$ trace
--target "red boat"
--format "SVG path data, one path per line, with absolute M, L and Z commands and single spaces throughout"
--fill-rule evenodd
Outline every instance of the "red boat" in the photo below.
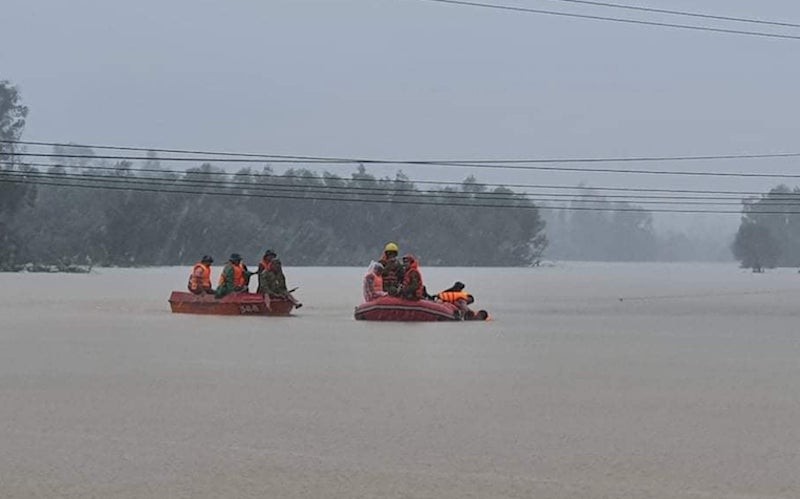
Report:
M 185 313 L 215 315 L 254 315 L 277 316 L 288 316 L 294 307 L 293 303 L 287 299 L 277 298 L 271 298 L 268 305 L 263 295 L 250 292 L 232 293 L 220 299 L 215 298 L 213 294 L 196 295 L 189 292 L 173 291 L 170 296 L 169 302 L 173 313 Z
M 427 300 L 410 300 L 389 296 L 385 296 L 372 301 L 363 303 L 356 308 L 354 314 L 356 320 L 386 321 L 456 321 L 462 319 L 462 314 L 455 305 Z

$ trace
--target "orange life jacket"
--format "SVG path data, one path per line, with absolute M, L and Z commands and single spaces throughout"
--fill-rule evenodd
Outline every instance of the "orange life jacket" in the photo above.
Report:
M 364 276 L 363 293 L 365 301 L 371 301 L 384 294 L 383 289 L 383 279 L 380 274 L 376 274 L 371 271 Z
M 424 286 L 421 274 L 415 261 L 405 272 L 402 287 L 405 297 L 409 299 L 418 300 L 423 298 L 424 294 Z M 415 276 L 417 281 L 418 286 L 413 292 L 413 294 L 409 296 L 406 291 L 410 285 Z
M 244 264 L 240 263 L 233 266 L 234 272 L 234 287 L 239 288 L 247 286 L 248 282 L 245 278 L 244 268 Z
M 442 292 L 437 295 L 440 300 L 444 302 L 451 303 L 455 303 L 459 300 L 467 301 L 469 294 L 463 291 L 445 291 L 447 292 Z
M 199 293 L 204 290 L 211 289 L 211 270 L 210 266 L 199 261 L 193 268 L 189 278 L 188 287 L 189 290 L 194 293 Z
M 234 288 L 242 288 L 247 286 L 248 282 L 245 278 L 244 268 L 244 264 L 241 263 L 237 264 L 230 263 L 234 274 L 233 280 L 233 284 Z M 224 270 L 220 275 L 219 282 L 219 286 L 223 286 L 225 282 L 225 274 Z
M 259 274 L 261 272 L 268 271 L 272 270 L 272 261 L 270 260 L 262 259 L 262 260 L 259 265 L 258 270 Z

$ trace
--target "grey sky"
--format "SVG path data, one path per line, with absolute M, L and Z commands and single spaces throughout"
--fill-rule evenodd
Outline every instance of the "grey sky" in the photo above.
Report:
M 448 6 L 412 0 L 279 0 L 263 1 L 139 0 L 135 2 L 71 0 L 4 0 L 0 42 L 0 78 L 18 83 L 31 110 L 26 135 L 28 139 L 106 144 L 301 154 L 411 158 L 659 155 L 797 151 L 800 75 L 800 41 L 763 39 Z M 481 180 L 602 185 L 750 188 L 763 189 L 777 182 L 738 180 L 543 173 L 475 172 Z M 639 5 L 800 22 L 800 2 L 790 0 L 651 1 Z M 795 160 L 772 160 L 763 162 L 679 164 L 680 169 L 794 171 Z M 509 5 L 630 17 L 633 12 L 568 6 L 547 0 L 507 0 Z M 405 169 L 412 178 L 462 179 L 465 171 Z M 699 21 L 647 15 L 648 19 L 687 23 Z M 741 29 L 764 30 L 759 26 L 737 25 Z

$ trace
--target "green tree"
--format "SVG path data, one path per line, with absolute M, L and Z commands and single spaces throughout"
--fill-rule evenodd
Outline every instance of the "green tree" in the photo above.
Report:
M 772 235 L 769 229 L 752 221 L 744 220 L 740 226 L 732 246 L 732 251 L 734 255 L 741 263 L 742 267 L 747 268 L 751 268 L 757 272 L 762 271 L 763 267 L 774 268 L 777 264 L 778 258 L 780 255 L 780 249 L 777 241 Z
M 25 200 L 30 198 L 33 192 L 29 185 L 17 182 L 21 179 L 19 175 L 24 169 L 18 162 L 18 146 L 13 141 L 19 140 L 24 129 L 28 108 L 22 104 L 18 89 L 7 81 L 0 81 L 0 140 L 12 142 L 0 142 L 0 269 L 9 267 L 14 264 L 22 250 L 13 228 L 14 216 L 22 206 Z
M 742 218 L 737 239 L 731 248 L 736 258 L 741 262 L 743 267 L 753 267 L 753 264 L 759 264 L 764 267 L 800 266 L 800 202 L 800 190 L 796 187 L 792 189 L 784 185 L 779 185 L 759 197 L 744 200 Z M 759 260 L 752 260 L 757 255 Z M 767 260 L 762 256 L 767 254 Z

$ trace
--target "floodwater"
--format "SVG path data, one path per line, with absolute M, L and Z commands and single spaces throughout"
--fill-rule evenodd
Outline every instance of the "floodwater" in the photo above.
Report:
M 495 318 L 489 323 L 374 323 L 353 321 L 352 312 L 360 300 L 361 268 L 287 268 L 288 279 L 305 305 L 291 318 L 221 317 L 171 314 L 166 300 L 172 289 L 184 289 L 189 268 L 99 269 L 88 275 L 0 274 L 0 496 L 6 498 L 50 497 L 85 498 L 293 497 L 394 498 L 800 498 L 800 277 L 793 268 L 753 274 L 730 264 L 566 264 L 534 269 L 422 269 L 431 291 L 462 279 Z

